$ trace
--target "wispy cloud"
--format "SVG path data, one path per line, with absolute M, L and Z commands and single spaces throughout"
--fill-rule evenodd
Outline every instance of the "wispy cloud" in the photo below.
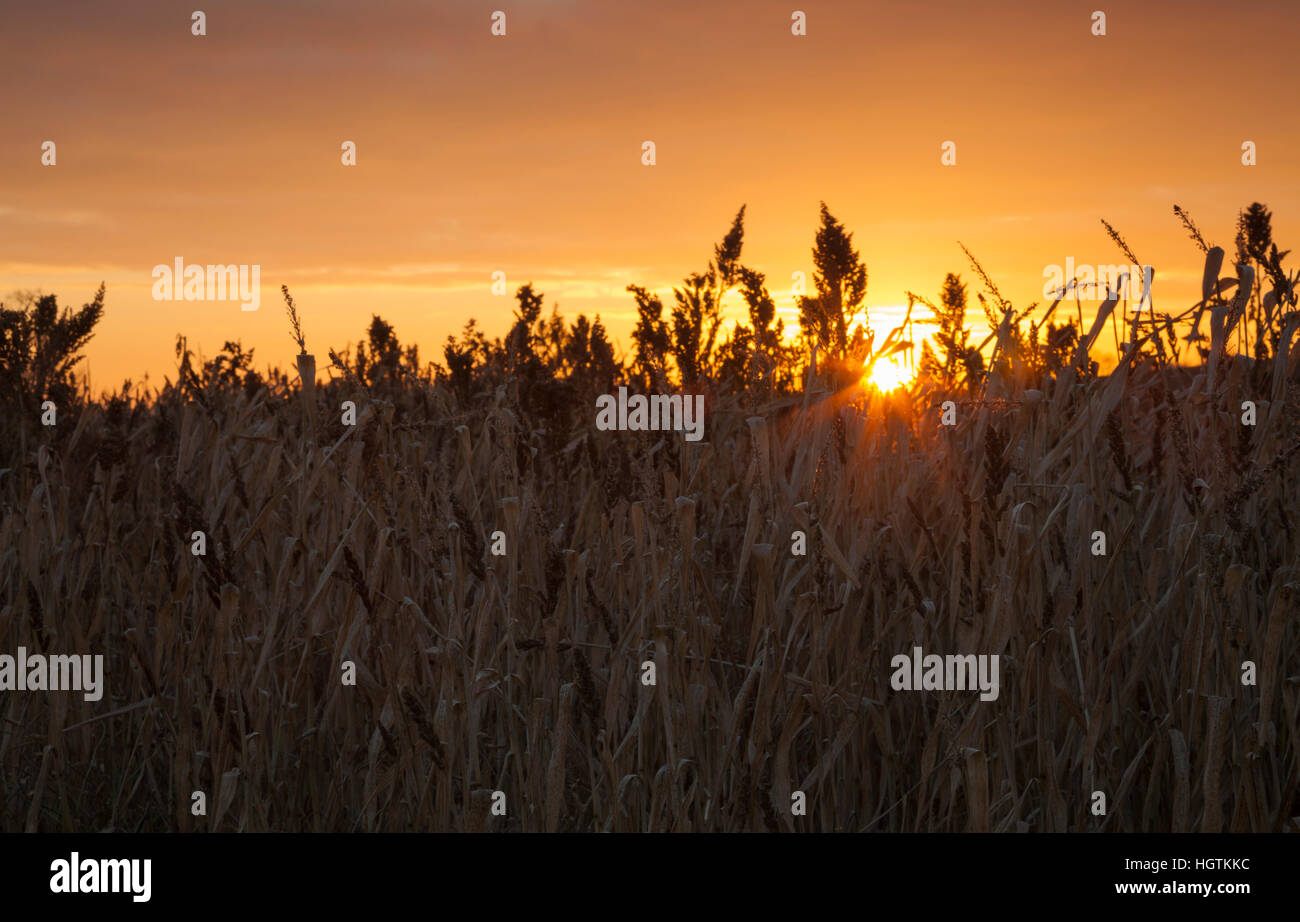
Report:
M 113 226 L 113 222 L 105 215 L 96 211 L 82 210 L 63 210 L 37 211 L 0 204 L 0 218 L 15 223 L 33 225 L 49 225 L 79 227 L 93 227 L 108 228 Z

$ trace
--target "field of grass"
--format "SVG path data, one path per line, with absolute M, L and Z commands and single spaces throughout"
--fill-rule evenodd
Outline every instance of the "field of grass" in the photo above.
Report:
M 708 441 L 575 428 L 570 440 L 530 431 L 504 392 L 466 405 L 438 385 L 387 402 L 358 400 L 358 425 L 307 433 L 300 404 L 286 394 L 213 391 L 210 403 L 86 412 L 60 447 L 9 445 L 0 536 L 5 594 L 0 629 L 4 649 L 104 652 L 107 695 L 93 706 L 74 695 L 3 695 L 0 828 L 38 830 L 1266 830 L 1284 828 L 1295 808 L 1300 662 L 1296 613 L 1300 387 L 1293 367 L 1265 397 L 1253 432 L 1232 408 L 1260 395 L 1240 362 L 1212 401 L 1196 397 L 1190 376 L 1125 369 L 1118 375 L 960 408 L 958 426 L 939 427 L 937 407 L 876 395 L 788 399 L 752 414 L 721 401 L 710 408 Z M 928 651 L 1002 654 L 1002 695 L 993 703 L 964 692 L 904 693 L 889 688 L 889 658 L 918 644 Z M 318 394 L 320 417 L 337 417 L 342 383 Z M 206 558 L 189 553 L 194 529 L 214 537 Z M 208 793 L 208 816 L 190 815 L 193 790 Z M 492 790 L 506 792 L 506 816 L 488 814 Z M 505 531 L 507 555 L 488 553 L 490 532 Z M 1241 685 L 1242 661 L 1258 665 L 1258 686 Z M 1107 815 L 1090 814 L 1091 791 L 1107 793 Z M 342 661 L 356 662 L 357 686 L 340 683 Z M 806 792 L 807 816 L 790 815 L 794 790 Z M 793 531 L 808 534 L 807 556 L 791 554 Z M 1107 555 L 1092 556 L 1092 532 L 1106 532 Z M 656 686 L 641 684 L 642 662 L 656 663 Z
M 520 375 L 367 379 L 353 370 L 305 393 L 281 373 L 262 381 L 233 361 L 195 372 L 184 354 L 179 381 L 147 397 L 94 400 L 47 428 L 7 417 L 0 471 L 0 651 L 104 654 L 105 695 L 0 693 L 0 830 L 253 831 L 1272 831 L 1296 828 L 1300 717 L 1300 492 L 1300 357 L 1287 348 L 1297 324 L 1288 320 L 1270 355 L 1254 360 L 1225 352 L 1232 325 L 1214 330 L 1212 368 L 1158 362 L 1149 340 L 1103 377 L 1076 363 L 1043 375 L 993 364 L 978 385 L 930 380 L 890 393 L 807 374 L 799 390 L 707 391 L 706 439 L 594 429 L 594 391 L 563 381 L 544 393 Z M 890 660 L 917 647 L 939 654 L 998 654 L 1002 684 L 994 702 L 968 691 L 895 691 Z M 1256 425 L 1242 425 L 1243 400 L 1256 403 Z M 943 401 L 954 401 L 955 425 L 941 425 Z M 191 812 L 193 792 L 205 793 L 206 816 Z M 192 554 L 194 532 L 206 534 L 207 555 Z M 343 424 L 344 401 L 355 403 L 356 425 Z

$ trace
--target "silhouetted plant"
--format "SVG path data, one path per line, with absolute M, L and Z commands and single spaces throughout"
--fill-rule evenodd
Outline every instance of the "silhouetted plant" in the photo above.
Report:
M 286 284 L 282 284 L 281 289 L 283 297 L 286 303 L 286 311 L 289 317 L 291 325 L 291 336 L 299 348 L 300 354 L 306 354 L 305 339 L 301 329 L 300 319 L 293 300 Z
M 724 241 L 714 247 L 714 257 L 704 272 L 692 274 L 685 279 L 682 286 L 673 290 L 676 304 L 672 311 L 673 352 L 684 389 L 693 389 L 702 376 L 710 372 L 716 336 L 722 321 L 721 307 L 724 296 L 736 283 L 743 240 L 743 221 L 745 208 L 742 204 Z
M 970 332 L 965 323 L 968 302 L 966 285 L 962 283 L 959 275 L 948 273 L 945 278 L 937 306 L 921 296 L 908 293 L 909 301 L 919 301 L 930 308 L 938 325 L 934 338 L 939 351 L 938 355 L 930 348 L 929 342 L 923 342 L 921 364 L 923 373 L 938 378 L 948 388 L 954 387 L 960 377 L 970 371 L 971 351 L 968 340 Z
M 613 347 L 598 316 L 592 323 L 581 313 L 570 329 L 563 350 L 564 369 L 583 389 L 603 393 L 611 390 L 619 375 L 621 367 L 614 355 Z
M 515 322 L 506 338 L 505 355 L 507 370 L 531 378 L 542 372 L 543 362 L 539 350 L 543 349 L 545 325 L 539 318 L 543 304 L 543 294 L 534 291 L 531 282 L 520 287 L 515 294 L 519 307 L 515 314 Z
M 1277 349 L 1276 335 L 1270 338 L 1263 331 L 1271 326 L 1275 314 L 1279 315 L 1296 306 L 1296 274 L 1288 274 L 1281 264 L 1290 251 L 1280 251 L 1272 238 L 1271 213 L 1262 203 L 1255 202 L 1239 213 L 1235 243 L 1238 264 L 1251 266 L 1254 271 L 1254 284 L 1250 293 L 1249 308 L 1251 322 L 1256 334 L 1254 357 L 1261 360 L 1268 360 L 1270 347 Z M 1270 290 L 1265 293 L 1265 279 L 1270 283 Z M 1242 335 L 1248 335 L 1249 330 L 1243 325 Z
M 201 380 L 206 391 L 210 391 L 216 388 L 241 388 L 251 393 L 262 385 L 262 379 L 253 366 L 254 349 L 244 350 L 240 341 L 227 341 L 218 355 L 204 364 Z
M 654 388 L 667 390 L 667 376 L 666 359 L 671 349 L 672 341 L 667 325 L 663 319 L 663 304 L 660 298 L 641 286 L 630 285 L 626 288 L 632 294 L 637 307 L 638 319 L 632 334 L 635 351 L 633 362 L 634 377 L 645 391 Z
M 93 329 L 102 317 L 106 290 L 102 282 L 93 299 L 76 312 L 66 308 L 60 313 L 55 295 L 18 294 L 18 308 L 0 307 L 0 398 L 26 418 L 27 413 L 36 411 L 44 400 L 52 400 L 61 411 L 71 408 L 80 396 L 73 369 L 84 358 L 79 352 L 93 336 Z
M 816 234 L 812 253 L 816 296 L 799 298 L 799 321 L 806 338 L 835 359 L 843 360 L 851 356 L 864 359 L 873 338 L 868 319 L 850 331 L 854 316 L 861 310 L 866 295 L 868 279 L 867 267 L 852 244 L 853 236 L 830 212 L 823 201 L 820 210 L 821 224 Z

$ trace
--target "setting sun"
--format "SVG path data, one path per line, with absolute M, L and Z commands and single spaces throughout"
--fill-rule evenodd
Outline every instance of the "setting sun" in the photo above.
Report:
M 869 373 L 864 373 L 863 379 L 864 383 L 869 383 L 883 392 L 888 392 L 909 384 L 915 376 L 914 371 L 892 358 L 882 358 L 874 364 Z

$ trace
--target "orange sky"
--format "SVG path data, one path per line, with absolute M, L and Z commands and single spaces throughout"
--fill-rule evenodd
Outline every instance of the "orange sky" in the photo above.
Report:
M 1182 310 L 1198 297 L 1202 259 L 1170 211 L 1175 202 L 1190 211 L 1210 240 L 1231 250 L 1236 210 L 1257 199 L 1274 209 L 1275 240 L 1300 252 L 1300 176 L 1293 41 L 1300 18 L 1295 2 L 988 3 L 860 2 L 596 3 L 571 0 L 448 3 L 208 2 L 207 36 L 190 35 L 192 4 L 138 2 L 33 4 L 0 12 L 0 293 L 37 287 L 79 306 L 106 280 L 108 310 L 87 353 L 95 389 L 173 374 L 177 332 L 210 357 L 230 338 L 256 348 L 257 365 L 290 364 L 293 351 L 277 287 L 288 282 L 300 307 L 309 349 L 320 355 L 360 338 L 373 312 L 440 361 L 442 340 L 474 315 L 491 336 L 505 333 L 514 299 L 490 294 L 491 272 L 505 271 L 510 290 L 530 280 L 567 316 L 600 314 L 625 349 L 634 313 L 628 282 L 664 290 L 704 265 L 740 204 L 748 205 L 744 262 L 764 271 L 791 324 L 790 274 L 811 271 L 810 248 L 821 198 L 852 231 L 870 271 L 868 301 L 882 330 L 908 288 L 934 298 L 947 270 L 972 278 L 956 240 L 966 243 L 1018 307 L 1042 298 L 1043 268 L 1050 263 L 1122 263 L 1098 220 L 1105 216 L 1156 271 L 1156 309 Z M 236 302 L 158 302 L 150 297 L 153 265 L 189 262 L 260 264 L 261 309 L 243 313 Z M 1090 35 L 1092 9 L 1108 13 L 1106 37 Z M 791 10 L 807 13 L 808 36 L 791 36 Z M 940 166 L 940 144 L 957 142 L 957 166 Z M 358 166 L 340 164 L 342 141 L 356 142 Z M 507 12 L 507 36 L 490 35 L 490 15 Z M 658 164 L 641 166 L 642 141 L 656 141 Z M 1244 140 L 1258 145 L 1258 166 L 1240 164 Z M 44 141 L 57 142 L 57 166 L 40 165 Z

